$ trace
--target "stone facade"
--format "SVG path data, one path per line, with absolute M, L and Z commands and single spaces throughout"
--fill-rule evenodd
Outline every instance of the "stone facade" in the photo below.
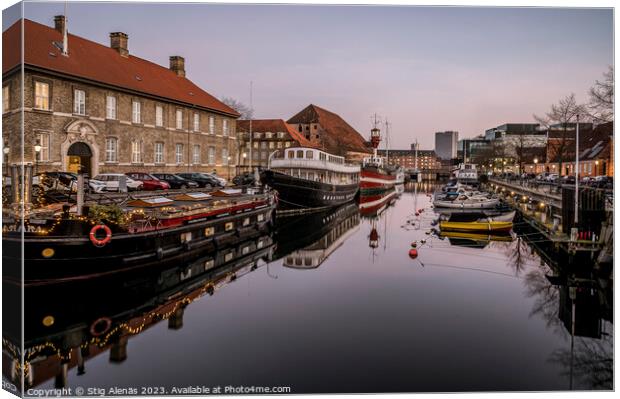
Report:
M 131 171 L 164 172 L 199 171 L 211 172 L 215 169 L 220 176 L 235 172 L 237 158 L 236 120 L 231 117 L 165 100 L 123 91 L 93 82 L 86 83 L 69 77 L 61 77 L 38 71 L 26 69 L 24 83 L 24 106 L 22 115 L 20 107 L 20 86 L 19 71 L 3 79 L 3 86 L 9 85 L 9 110 L 3 113 L 4 144 L 9 146 L 8 163 L 21 163 L 21 118 L 24 117 L 24 162 L 34 162 L 38 172 L 69 170 L 68 150 L 74 142 L 83 142 L 89 147 L 92 154 L 88 172 L 92 177 L 102 172 L 123 173 Z M 49 110 L 35 108 L 35 82 L 49 84 Z M 84 115 L 74 113 L 74 90 L 83 90 L 85 94 L 85 110 Z M 36 157 L 35 148 L 40 134 L 49 135 L 49 149 L 44 147 L 42 156 Z M 106 160 L 106 139 L 116 139 L 116 161 Z M 115 118 L 106 118 L 106 96 L 116 97 Z M 134 124 L 132 117 L 132 102 L 140 103 L 140 122 Z M 163 162 L 155 162 L 155 142 L 163 143 Z M 156 126 L 156 105 L 163 108 L 163 126 Z M 135 140 L 140 143 L 139 162 L 132 154 L 132 144 Z M 179 130 L 176 123 L 177 109 L 182 111 L 182 125 Z M 182 161 L 177 163 L 177 144 L 182 145 Z M 194 131 L 194 113 L 199 115 L 199 129 Z M 194 146 L 199 146 L 199 157 L 194 159 Z M 214 118 L 214 131 L 210 130 L 209 117 Z M 215 158 L 209 156 L 210 148 L 214 149 Z M 226 122 L 228 134 L 223 129 Z

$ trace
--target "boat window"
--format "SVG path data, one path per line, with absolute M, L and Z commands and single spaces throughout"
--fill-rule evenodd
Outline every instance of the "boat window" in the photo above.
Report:
M 305 259 L 304 257 L 304 262 L 305 266 L 311 266 L 312 264 L 312 259 L 307 257 Z
M 297 152 L 297 156 L 295 157 L 299 158 L 303 158 L 303 150 L 298 150 Z
M 326 154 L 324 153 L 320 153 L 320 160 L 321 160 L 325 161 L 327 158 Z
M 308 180 L 312 180 L 313 182 L 314 178 L 314 173 L 312 172 L 308 172 Z
M 290 159 L 294 158 L 294 151 L 288 151 L 288 158 Z
M 307 151 L 306 152 L 306 158 L 309 159 L 313 159 L 313 151 L 309 150 Z

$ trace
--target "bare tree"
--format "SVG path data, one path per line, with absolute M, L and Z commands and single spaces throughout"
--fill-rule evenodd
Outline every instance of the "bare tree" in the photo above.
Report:
M 240 114 L 241 114 L 240 119 L 245 120 L 252 119 L 254 111 L 250 107 L 239 101 L 233 98 L 229 97 L 222 97 L 221 100 L 222 102 L 232 108 Z
M 607 71 L 603 73 L 603 78 L 600 82 L 598 79 L 589 92 L 590 100 L 588 106 L 590 110 L 590 114 L 595 121 L 600 122 L 608 122 L 613 121 L 614 117 L 614 70 L 613 66 L 609 66 Z
M 560 99 L 558 103 L 551 105 L 551 110 L 543 116 L 533 115 L 534 119 L 546 128 L 549 133 L 552 125 L 558 125 L 560 128 L 558 136 L 552 140 L 548 140 L 548 151 L 551 147 L 556 154 L 558 159 L 559 169 L 558 174 L 561 175 L 563 164 L 567 157 L 567 153 L 574 147 L 575 136 L 569 130 L 570 124 L 575 122 L 579 114 L 582 122 L 588 115 L 586 106 L 577 103 L 573 92 L 570 95 Z

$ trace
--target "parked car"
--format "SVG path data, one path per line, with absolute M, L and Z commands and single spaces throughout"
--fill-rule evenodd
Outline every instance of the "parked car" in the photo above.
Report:
M 575 176 L 569 175 L 565 176 L 563 176 L 561 180 L 563 184 L 575 184 Z
M 186 179 L 194 181 L 199 184 L 200 187 L 207 187 L 207 188 L 220 186 L 220 182 L 212 176 L 206 173 L 194 172 L 189 172 L 185 173 L 178 173 L 178 175 Z
M 119 182 L 121 177 L 125 177 L 126 181 L 127 187 L 129 191 L 140 190 L 143 188 L 143 182 L 135 180 L 128 176 L 122 174 L 116 173 L 107 173 L 105 174 L 100 174 L 91 179 L 106 184 L 106 191 L 119 191 Z
M 205 174 L 210 176 L 217 180 L 219 183 L 217 184 L 221 187 L 225 187 L 227 184 L 228 183 L 227 180 L 221 177 L 219 177 L 215 172 L 213 173 L 205 173 Z
M 545 180 L 548 182 L 552 182 L 552 183 L 557 181 L 559 177 L 560 176 L 556 173 L 550 173 L 550 174 L 546 176 Z
M 176 174 L 166 173 L 153 173 L 152 175 L 159 179 L 159 180 L 167 182 L 171 188 L 175 189 L 179 189 L 194 188 L 199 187 L 198 183 L 194 181 L 186 179 Z
M 608 176 L 607 176 L 601 175 L 603 176 L 597 176 L 591 179 L 590 181 L 590 185 L 597 188 L 613 188 L 613 179 Z
M 166 182 L 160 180 L 156 177 L 150 174 L 141 172 L 130 172 L 125 174 L 133 179 L 139 181 L 143 183 L 143 190 L 166 190 L 170 188 L 170 185 Z
M 232 183 L 235 185 L 250 185 L 255 183 L 255 177 L 253 173 L 249 172 L 244 173 L 236 176 L 232 179 Z
M 78 178 L 77 174 L 70 172 L 45 172 L 39 173 L 33 177 L 33 188 L 42 189 L 46 191 L 51 189 L 61 191 L 65 191 L 77 192 L 77 182 Z M 105 184 L 91 179 L 86 176 L 84 189 L 97 193 L 105 191 Z

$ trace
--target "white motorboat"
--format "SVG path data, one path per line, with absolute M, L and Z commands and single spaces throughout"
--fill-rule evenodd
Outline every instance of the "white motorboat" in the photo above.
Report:
M 446 199 L 435 199 L 433 205 L 438 208 L 449 208 L 472 209 L 488 209 L 495 208 L 499 203 L 499 198 L 489 198 L 485 196 L 461 194 L 453 199 L 444 198 Z

